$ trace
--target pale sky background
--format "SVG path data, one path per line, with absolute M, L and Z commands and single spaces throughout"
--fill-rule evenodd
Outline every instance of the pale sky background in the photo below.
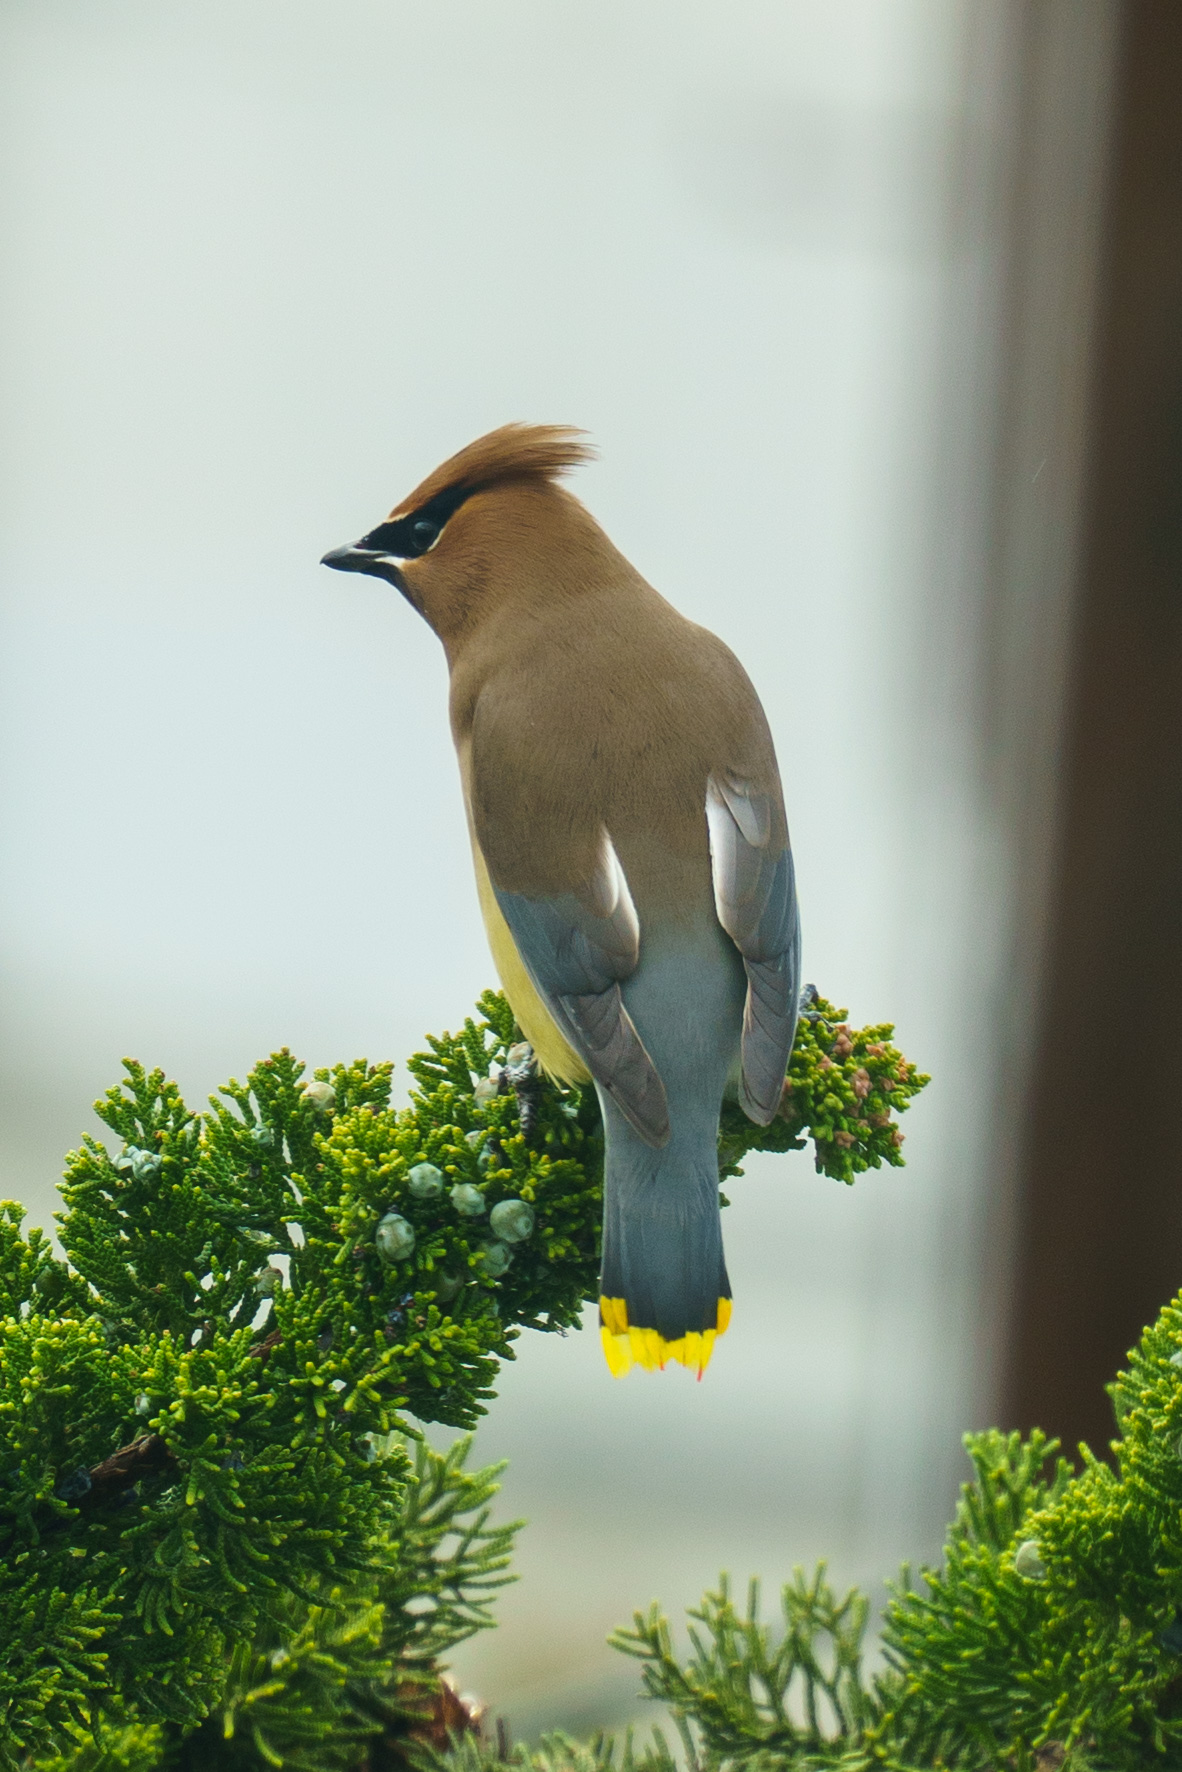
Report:
M 636 1668 L 602 1646 L 606 1631 L 657 1596 L 677 1613 L 725 1568 L 775 1581 L 818 1557 L 877 1592 L 902 1559 L 934 1558 L 962 1470 L 959 1436 L 988 1410 L 994 1089 L 1011 929 L 1011 839 L 988 777 L 987 561 L 1013 88 L 1012 8 L 991 0 L 355 0 L 9 0 L 0 8 L 2 607 L 0 734 L 0 1188 L 48 1223 L 61 1162 L 126 1053 L 166 1068 L 194 1100 L 282 1043 L 317 1065 L 358 1055 L 403 1060 L 427 1031 L 457 1024 L 492 977 L 472 883 L 437 641 L 388 586 L 321 570 L 319 555 L 365 530 L 447 453 L 510 418 L 584 425 L 602 453 L 574 486 L 637 567 L 688 615 L 718 631 L 749 666 L 777 738 L 798 865 L 808 976 L 860 1021 L 894 1019 L 905 1052 L 936 1079 L 906 1121 L 908 1167 L 842 1186 L 815 1175 L 808 1155 L 753 1161 L 725 1219 L 735 1318 L 702 1385 L 679 1373 L 611 1382 L 594 1336 L 524 1337 L 477 1447 L 509 1461 L 503 1512 L 530 1517 L 500 1630 L 461 1652 L 458 1670 L 523 1732 L 638 1716 Z

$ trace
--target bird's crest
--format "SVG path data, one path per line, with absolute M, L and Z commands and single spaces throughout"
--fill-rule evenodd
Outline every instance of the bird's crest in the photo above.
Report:
M 593 446 L 581 440 L 584 434 L 575 427 L 510 423 L 479 438 L 437 467 L 422 483 L 389 514 L 391 521 L 417 510 L 445 493 L 462 497 L 503 480 L 529 478 L 552 480 L 595 457 Z

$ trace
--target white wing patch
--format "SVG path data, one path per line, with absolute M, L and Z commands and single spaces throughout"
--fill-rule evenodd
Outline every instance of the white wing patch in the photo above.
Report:
M 719 776 L 710 775 L 707 786 L 707 817 L 711 818 L 711 807 L 725 807 L 733 819 L 746 843 L 756 849 L 766 849 L 770 839 L 772 818 L 771 801 L 767 795 L 754 791 L 751 784 L 727 772 Z

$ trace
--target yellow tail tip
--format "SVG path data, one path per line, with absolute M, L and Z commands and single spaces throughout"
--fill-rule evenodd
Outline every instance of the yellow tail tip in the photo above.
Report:
M 701 1331 L 689 1331 L 675 1341 L 668 1341 L 654 1329 L 629 1325 L 626 1300 L 601 1296 L 599 1301 L 602 1344 L 607 1364 L 613 1377 L 624 1377 L 635 1364 L 646 1370 L 662 1370 L 670 1361 L 696 1370 L 699 1380 L 709 1363 L 717 1336 L 725 1332 L 731 1319 L 732 1307 L 730 1298 L 718 1298 L 715 1328 Z

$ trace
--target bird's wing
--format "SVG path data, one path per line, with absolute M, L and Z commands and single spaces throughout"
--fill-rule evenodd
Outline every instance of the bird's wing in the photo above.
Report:
M 579 889 L 540 898 L 492 886 L 520 956 L 548 1010 L 597 1082 L 609 1093 L 640 1137 L 654 1147 L 666 1144 L 670 1132 L 667 1102 L 662 1082 L 623 1002 L 619 983 L 633 973 L 639 960 L 639 924 L 627 881 L 609 836 L 604 831 L 597 863 Z
M 787 841 L 773 842 L 773 834 L 782 826 L 778 798 L 729 772 L 719 771 L 708 777 L 706 806 L 717 917 L 743 956 L 748 983 L 742 1038 L 740 1100 L 746 1114 L 757 1123 L 767 1125 L 779 1108 L 797 1020 L 800 970 L 800 931 L 791 848 Z
M 600 812 L 590 804 L 584 772 L 570 767 L 577 750 L 540 717 L 551 715 L 550 696 L 540 708 L 530 678 L 486 683 L 474 701 L 469 732 L 457 744 L 474 836 L 487 866 L 490 887 L 527 974 L 559 1031 L 644 1141 L 658 1147 L 669 1140 L 669 1116 L 663 1083 L 624 1004 L 620 986 L 639 965 L 639 925 L 631 892 Z

